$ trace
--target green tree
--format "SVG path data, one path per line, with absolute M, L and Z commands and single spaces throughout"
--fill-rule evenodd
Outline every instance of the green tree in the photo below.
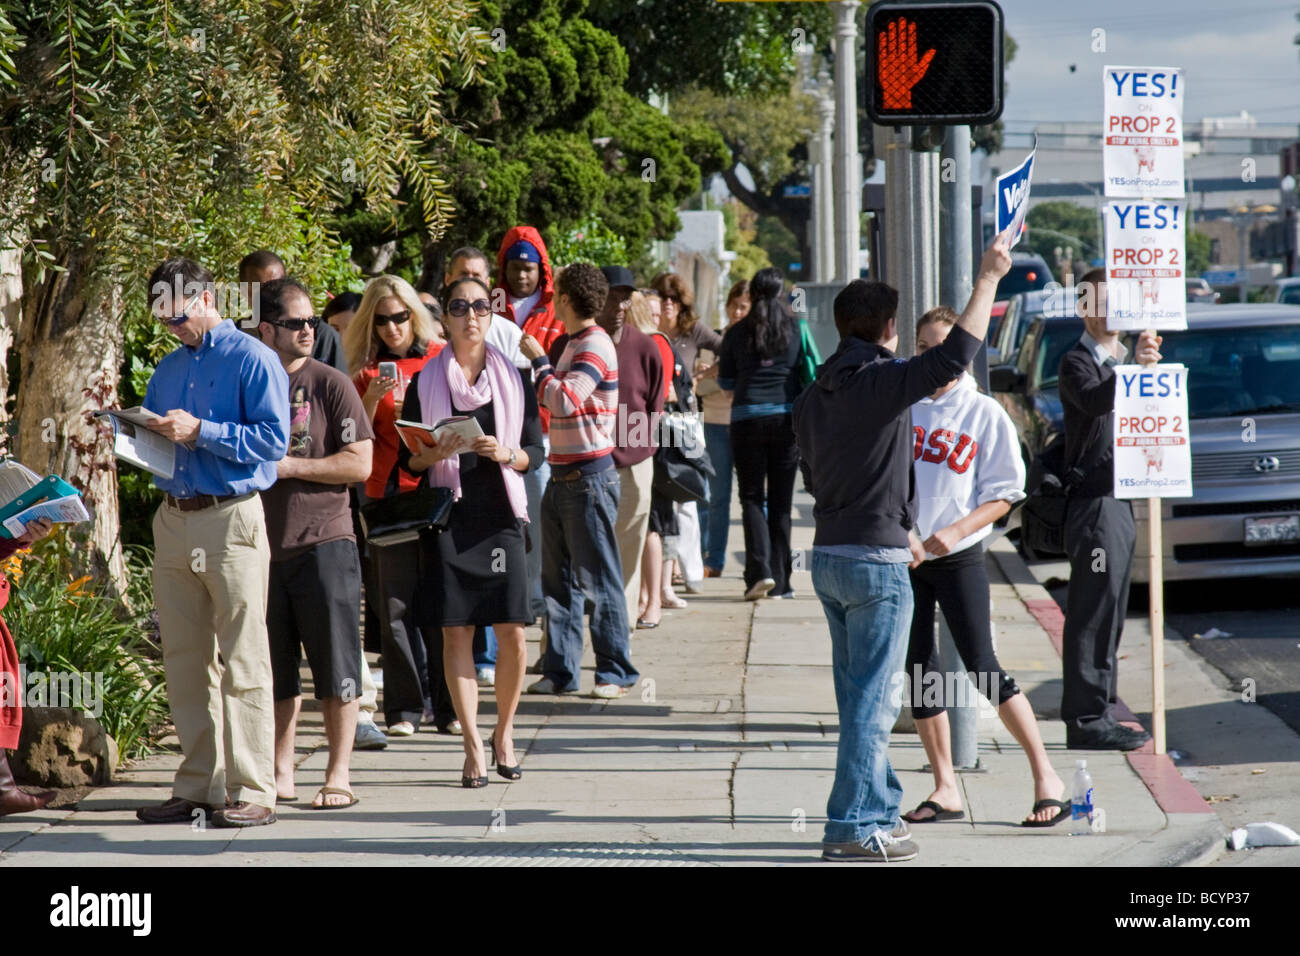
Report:
M 1207 234 L 1192 228 L 1186 235 L 1186 275 L 1190 277 L 1196 277 L 1211 267 L 1211 237 Z
M 796 3 L 742 3 L 591 0 L 588 16 L 595 24 L 615 35 L 629 55 L 628 90 L 636 95 L 667 94 L 671 102 L 675 93 L 694 86 L 720 94 L 755 98 L 784 95 L 794 77 L 796 49 L 809 44 L 828 52 L 834 18 L 828 4 Z
M 640 258 L 652 238 L 670 238 L 680 226 L 675 209 L 700 188 L 701 175 L 714 173 L 727 160 L 723 140 L 706 124 L 672 119 L 625 89 L 630 59 L 617 38 L 586 17 L 587 0 L 483 0 L 474 23 L 493 38 L 493 51 L 472 84 L 460 84 L 449 94 L 446 116 L 451 123 L 425 147 L 446 176 L 457 217 L 439 243 L 432 243 L 413 218 L 394 222 L 353 214 L 341 229 L 355 248 L 395 249 L 388 267 L 419 273 L 426 284 L 436 285 L 442 274 L 443 256 L 457 245 L 475 244 L 492 254 L 508 228 L 521 222 L 538 226 L 549 245 L 561 241 L 593 215 L 624 240 L 629 258 Z M 423 247 L 416 260 L 411 239 Z
M 1039 254 L 1056 270 L 1055 248 L 1071 246 L 1076 257 L 1089 261 L 1104 256 L 1104 250 L 1098 246 L 1105 239 L 1099 239 L 1099 219 L 1096 211 L 1069 201 L 1055 200 L 1035 204 L 1027 215 L 1028 232 L 1019 248 Z M 1057 275 L 1057 281 L 1063 281 L 1063 276 Z
M 455 209 L 445 173 L 420 145 L 443 134 L 448 82 L 472 83 L 491 40 L 474 26 L 472 0 L 370 0 L 365 4 L 307 4 L 293 0 L 139 0 L 42 2 L 13 0 L 0 9 L 0 155 L 7 187 L 0 199 L 0 247 L 22 249 L 22 307 L 15 334 L 19 361 L 16 434 L 10 448 L 33 469 L 63 473 L 83 489 L 96 517 L 83 545 L 119 591 L 123 585 L 115 464 L 88 412 L 117 401 L 125 329 L 149 324 L 144 281 L 151 266 L 165 255 L 185 251 L 230 280 L 238 257 L 258 245 L 280 249 L 294 271 L 314 282 L 340 273 L 336 238 L 323 225 L 338 206 L 357 201 L 372 213 L 396 219 L 413 204 L 431 236 L 443 232 Z

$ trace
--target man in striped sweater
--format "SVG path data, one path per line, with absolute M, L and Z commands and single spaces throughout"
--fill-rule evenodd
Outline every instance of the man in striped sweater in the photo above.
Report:
M 640 676 L 630 661 L 628 623 L 616 529 L 621 484 L 612 457 L 619 394 L 618 361 L 613 340 L 594 320 L 606 301 L 608 282 L 596 266 L 581 262 L 566 267 L 556 281 L 555 307 L 569 338 L 554 368 L 541 345 L 531 335 L 523 335 L 519 348 L 532 363 L 539 404 L 550 412 L 550 480 L 541 504 L 542 582 L 546 605 L 546 649 L 541 660 L 544 677 L 527 689 L 530 694 L 570 694 L 578 692 L 585 609 L 591 608 L 590 626 L 596 665 L 594 697 L 609 699 L 623 697 Z

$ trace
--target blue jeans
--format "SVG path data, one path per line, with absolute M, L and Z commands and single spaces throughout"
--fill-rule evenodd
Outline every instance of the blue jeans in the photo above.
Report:
M 832 643 L 832 666 L 839 722 L 836 774 L 827 807 L 826 843 L 862 842 L 878 830 L 890 831 L 898 823 L 902 789 L 887 756 L 890 733 L 901 708 L 904 692 L 902 680 L 914 601 L 906 564 L 876 563 L 828 554 L 814 548 L 811 565 L 813 585 L 828 621 Z
M 546 602 L 546 650 L 542 660 L 544 674 L 553 681 L 557 690 L 577 690 L 583 646 L 584 613 L 591 608 L 590 630 L 596 661 L 595 683 L 633 686 L 639 675 L 630 660 L 629 631 L 621 561 L 615 530 L 621 483 L 616 468 L 571 481 L 550 481 L 543 497 L 541 508 L 543 555 L 542 583 Z
M 476 628 L 473 644 L 474 662 L 476 667 L 495 667 L 497 655 L 497 643 L 494 631 L 491 626 Z
M 720 571 L 724 568 L 729 527 L 733 466 L 728 425 L 704 423 L 703 427 L 706 448 L 715 473 L 709 480 L 709 502 L 700 520 L 704 567 Z

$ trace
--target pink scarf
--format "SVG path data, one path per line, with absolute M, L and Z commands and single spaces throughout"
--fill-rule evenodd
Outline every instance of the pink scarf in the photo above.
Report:
M 474 387 L 469 384 L 451 346 L 446 347 L 425 365 L 421 373 L 418 392 L 423 423 L 431 425 L 453 414 L 453 406 L 464 411 L 475 410 L 492 400 L 496 439 L 505 447 L 518 447 L 522 431 L 524 402 L 523 385 L 519 372 L 503 353 L 487 343 L 485 367 Z M 522 474 L 506 463 L 499 463 L 513 513 L 524 522 L 528 521 L 526 493 Z M 459 455 L 436 463 L 431 467 L 430 486 L 451 488 L 457 501 L 461 496 Z

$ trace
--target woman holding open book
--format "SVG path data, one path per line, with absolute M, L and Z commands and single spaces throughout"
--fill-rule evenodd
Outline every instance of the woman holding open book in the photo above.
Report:
M 424 535 L 426 589 L 439 616 L 428 624 L 443 627 L 444 669 L 464 735 L 466 758 L 461 784 L 470 788 L 486 786 L 486 758 L 477 726 L 478 687 L 472 645 L 476 626 L 492 625 L 498 640 L 495 689 L 499 718 L 490 743 L 498 774 L 513 781 L 522 776 L 513 751 L 513 724 L 526 668 L 524 625 L 530 621 L 527 569 L 527 499 L 522 474 L 537 467 L 542 461 L 542 431 L 536 399 L 527 377 L 483 337 L 492 318 L 489 289 L 475 277 L 454 281 L 444 292 L 444 321 L 451 343 L 410 381 L 403 406 L 403 418 L 433 427 L 426 436 L 415 436 L 417 454 L 404 444 L 398 461 L 412 473 L 422 473 L 428 486 L 451 488 L 456 497 L 446 529 Z

